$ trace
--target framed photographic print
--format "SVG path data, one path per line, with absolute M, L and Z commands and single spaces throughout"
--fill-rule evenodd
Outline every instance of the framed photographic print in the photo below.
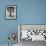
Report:
M 16 5 L 5 5 L 5 18 L 9 20 L 15 20 L 16 18 Z

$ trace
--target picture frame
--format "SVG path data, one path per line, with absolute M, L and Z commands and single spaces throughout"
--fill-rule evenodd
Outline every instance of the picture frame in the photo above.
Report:
M 17 16 L 16 15 L 16 5 L 5 5 L 5 19 L 8 20 L 16 20 Z
M 46 41 L 46 24 L 18 24 L 18 41 L 20 43 L 22 40 L 25 40 L 24 37 L 23 37 L 23 39 L 20 38 L 22 37 L 22 33 L 21 32 L 22 30 L 27 31 L 28 30 L 28 39 L 26 39 L 26 40 L 31 40 L 31 41 Z M 35 33 L 34 31 L 36 31 Z M 33 33 L 31 33 L 32 31 Z M 25 36 L 24 34 L 23 36 Z M 30 38 L 31 36 L 32 38 Z M 29 34 L 30 33 L 30 35 Z M 36 35 L 34 36 L 34 35 Z M 39 36 L 38 36 L 39 35 Z M 29 37 L 30 36 L 30 37 Z M 33 36 L 33 37 L 32 37 Z M 37 36 L 37 37 L 36 36 Z M 39 38 L 38 38 L 39 37 Z M 33 39 L 34 38 L 34 39 Z

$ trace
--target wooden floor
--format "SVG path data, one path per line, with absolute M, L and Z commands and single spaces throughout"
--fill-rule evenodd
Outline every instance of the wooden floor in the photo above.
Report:
M 46 42 L 42 41 L 38 41 L 32 42 L 31 40 L 25 41 L 27 40 L 21 40 L 19 44 L 12 45 L 15 46 L 46 46 Z M 0 46 L 8 46 L 8 44 L 0 44 Z M 11 46 L 11 45 L 10 44 L 10 46 Z
M 25 41 L 27 40 L 22 40 L 21 39 L 20 44 L 19 46 L 46 46 L 46 42 L 44 41 L 36 41 L 32 42 L 31 40 Z

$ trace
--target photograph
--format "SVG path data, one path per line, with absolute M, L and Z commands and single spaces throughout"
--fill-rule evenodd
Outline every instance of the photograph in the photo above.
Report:
M 20 46 L 28 46 L 26 45 L 30 46 L 35 43 L 38 44 L 40 41 L 40 43 L 43 42 L 41 43 L 46 42 L 46 25 L 33 24 L 19 24 L 18 27 L 18 41 L 20 44 Z
M 5 8 L 5 13 L 6 17 L 5 15 L 6 19 L 12 20 L 13 18 L 13 20 L 16 19 L 16 5 L 5 5 L 6 10 Z

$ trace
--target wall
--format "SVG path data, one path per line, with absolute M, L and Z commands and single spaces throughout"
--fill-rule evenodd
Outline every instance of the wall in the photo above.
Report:
M 14 32 L 15 30 L 16 34 L 18 32 L 17 27 L 18 24 L 46 24 L 46 0 L 0 0 L 0 44 L 7 44 L 8 42 L 7 35 L 8 37 L 9 32 L 12 32 L 10 31 Z M 17 8 L 17 19 L 15 20 L 5 20 L 5 5 L 9 5 L 9 4 L 13 5 L 11 4 L 16 4 Z M 17 43 L 17 40 L 16 41 Z

